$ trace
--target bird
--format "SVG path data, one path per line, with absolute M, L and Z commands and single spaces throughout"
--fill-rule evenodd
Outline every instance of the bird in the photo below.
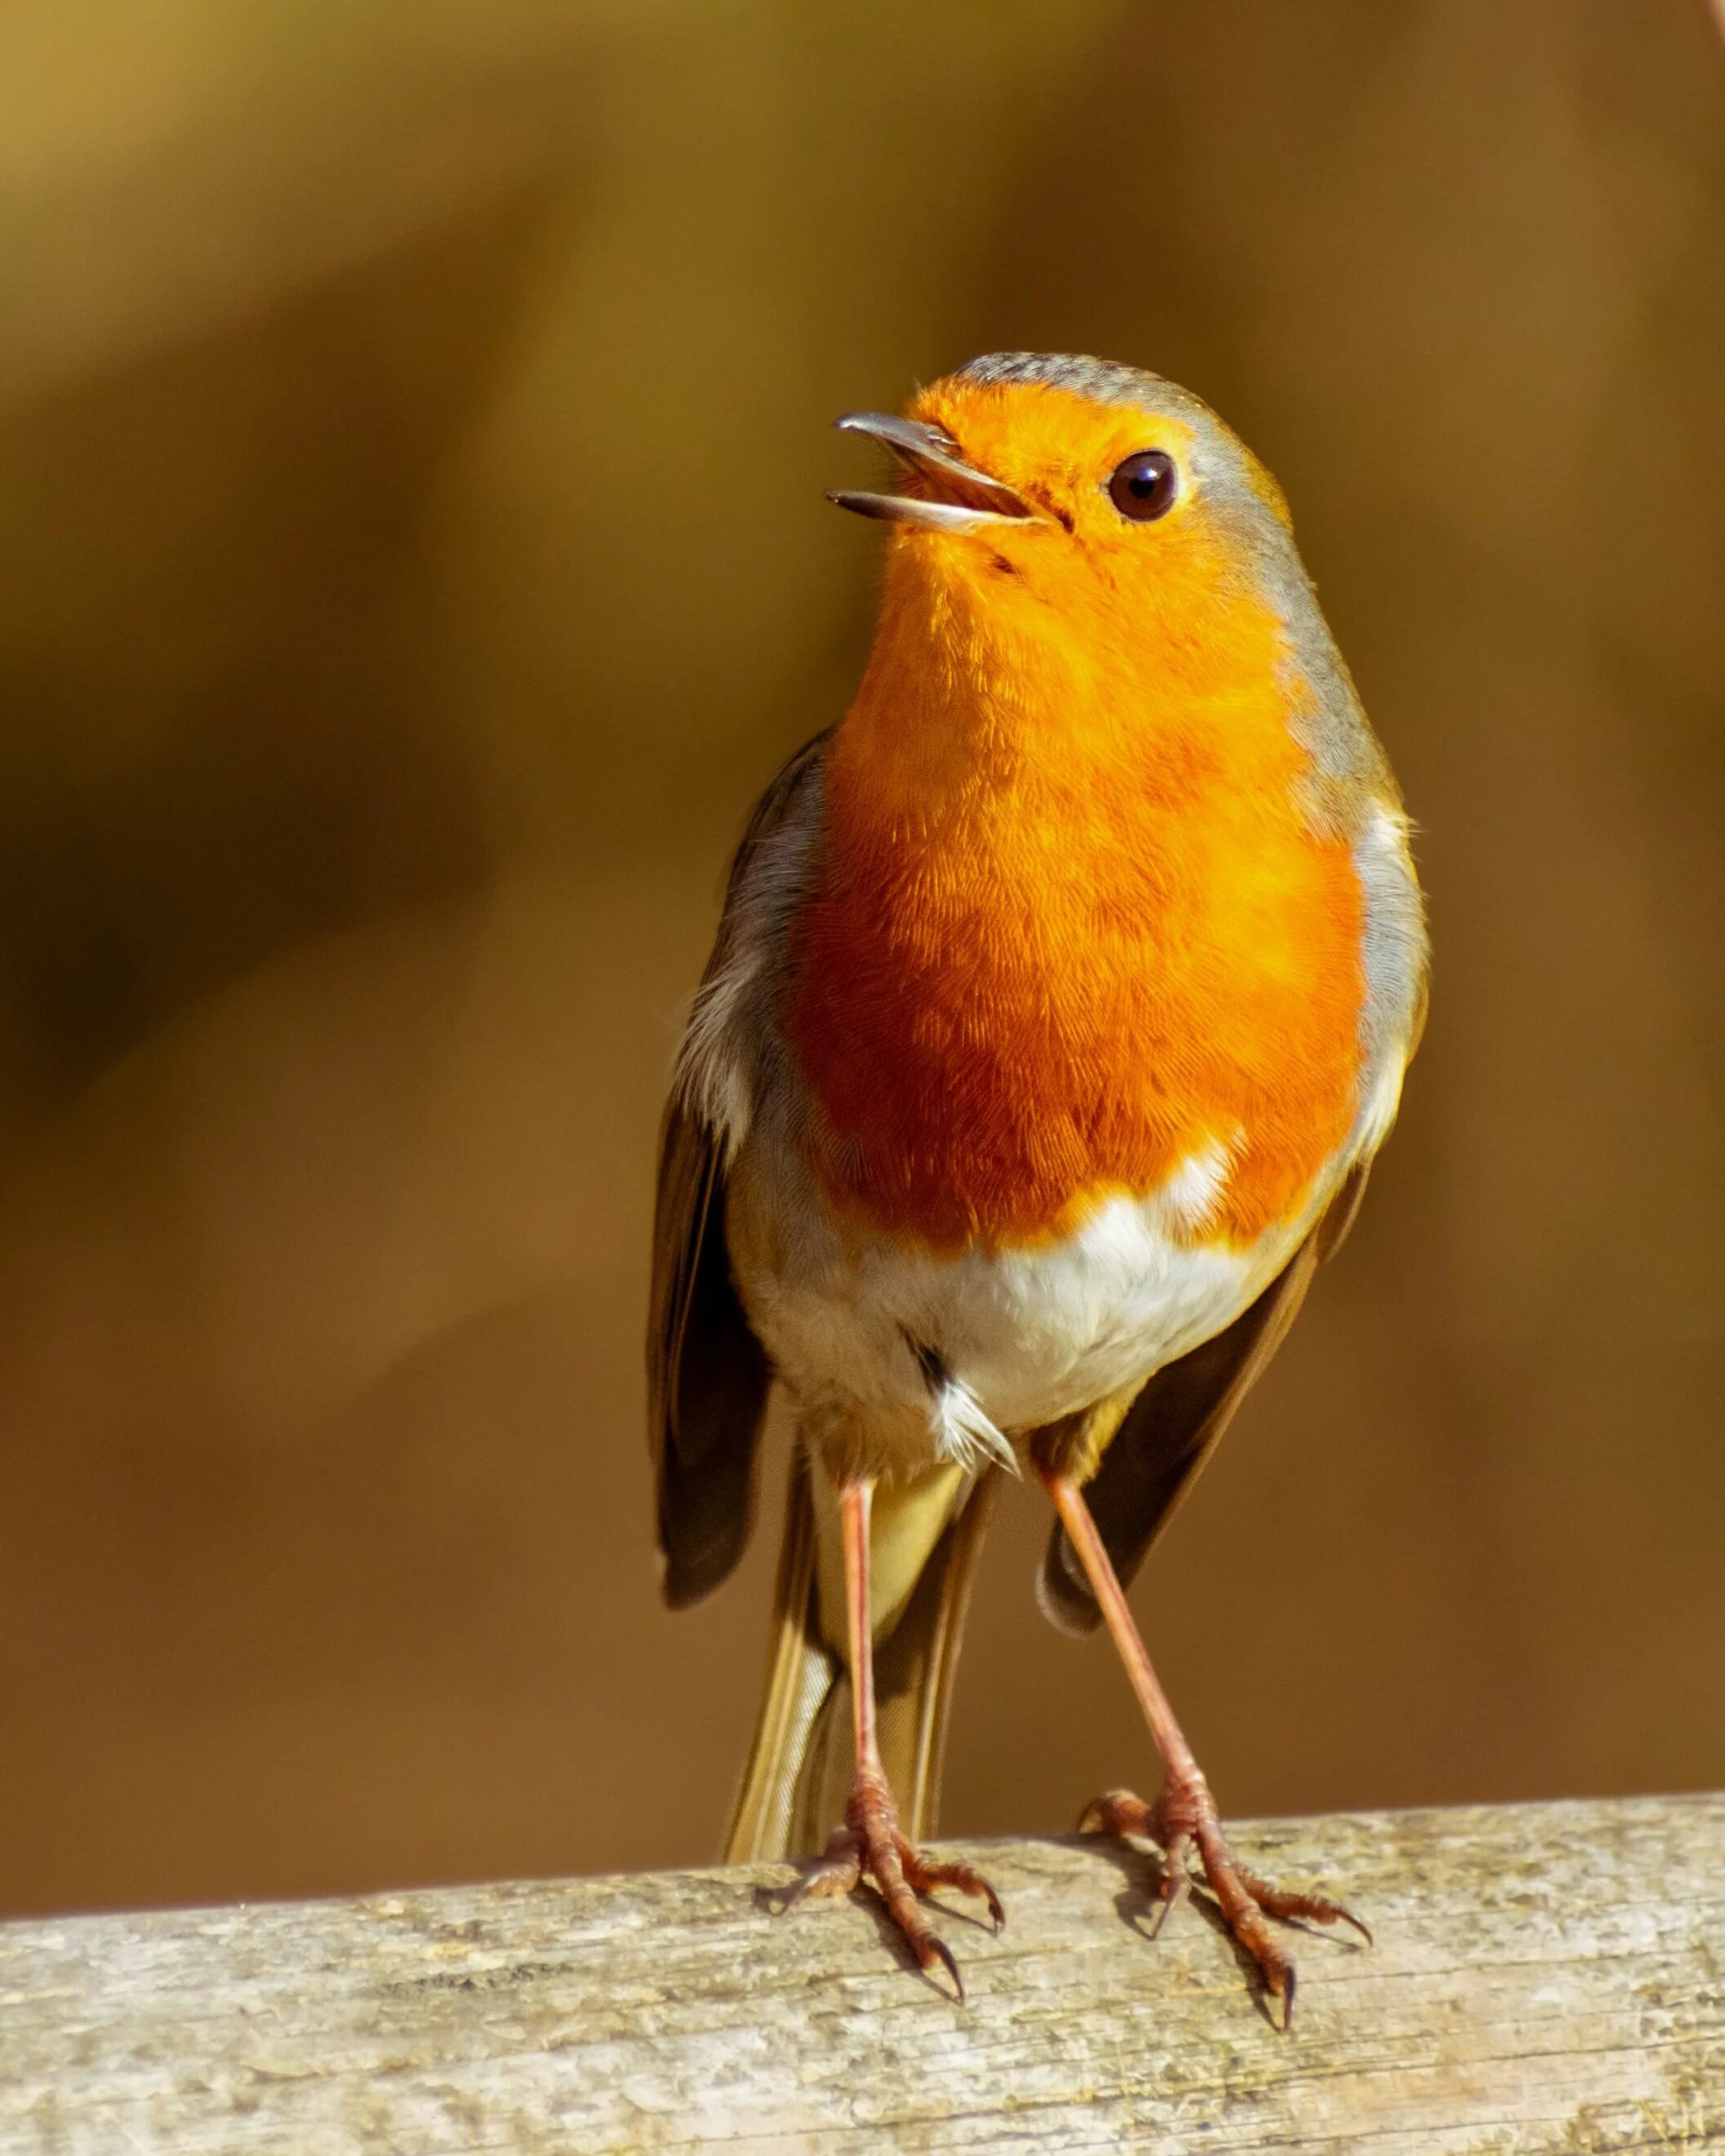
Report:
M 732 865 L 716 939 L 679 1046 L 660 1137 L 648 1326 L 649 1408 L 665 1599 L 684 1608 L 727 1577 L 750 1538 L 763 1422 L 780 1396 L 794 1436 L 763 1696 L 726 1845 L 727 1859 L 814 1858 L 791 1900 L 874 1887 L 921 1970 L 964 1992 L 957 1962 L 924 1911 L 937 1887 L 980 1898 L 1000 1926 L 1000 1897 L 972 1866 L 928 1856 L 964 1615 L 989 1512 L 1014 1476 L 1045 1490 L 1055 1512 L 1037 1594 L 1057 1626 L 1112 1635 L 1162 1766 L 1154 1800 L 1115 1789 L 1086 1807 L 1080 1827 L 1158 1846 L 1160 1920 L 1201 1880 L 1287 2025 L 1296 1974 L 1272 1920 L 1361 1922 L 1337 1900 L 1275 1887 L 1241 1863 L 1136 1625 L 1125 1590 L 1352 1223 L 1425 1024 L 1429 940 L 1403 798 L 1322 613 L 1272 475 L 1199 398 L 1147 370 L 1083 356 L 995 352 L 922 387 L 900 413 L 851 412 L 835 423 L 891 454 L 890 490 L 834 491 L 832 502 L 888 526 L 876 633 L 853 702 L 783 766 L 755 808 Z

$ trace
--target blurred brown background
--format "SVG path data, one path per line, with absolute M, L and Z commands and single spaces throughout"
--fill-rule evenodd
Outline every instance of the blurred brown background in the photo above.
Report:
M 770 1553 L 698 1614 L 657 1607 L 638 1363 L 653 1135 L 680 1008 L 704 957 L 727 849 L 782 754 L 841 709 L 865 643 L 878 534 L 820 500 L 865 464 L 827 424 L 989 347 L 1088 349 L 1165 370 L 1215 401 L 1283 479 L 1331 615 L 1420 817 L 1439 951 L 1432 1028 L 1362 1224 L 1136 1599 L 1224 1804 L 1237 1812 L 1693 1786 L 1725 1779 L 1725 741 L 1724 54 L 1700 0 L 1192 0 L 572 7 L 519 0 L 26 1 L 0 21 L 0 1905 L 13 1909 L 262 1895 L 701 1859 L 712 1851 L 757 1682 Z M 1005 1509 L 958 1704 L 947 1824 L 982 1832 L 1065 1826 L 1094 1789 L 1150 1774 L 1148 1750 L 1109 1651 L 1049 1632 L 1029 1593 L 1045 1520 L 1029 1493 Z

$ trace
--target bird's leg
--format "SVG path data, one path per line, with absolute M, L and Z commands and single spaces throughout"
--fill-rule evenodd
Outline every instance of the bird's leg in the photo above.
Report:
M 1349 1923 L 1370 1942 L 1369 1931 L 1341 1904 L 1323 1897 L 1285 1892 L 1255 1875 L 1235 1858 L 1224 1835 L 1214 1799 L 1174 1715 L 1135 1625 L 1119 1579 L 1078 1484 L 1068 1476 L 1047 1473 L 1045 1481 L 1069 1539 L 1080 1558 L 1150 1728 L 1165 1774 L 1162 1794 L 1151 1804 L 1127 1790 L 1112 1790 L 1089 1804 L 1079 1820 L 1079 1830 L 1142 1835 L 1157 1842 L 1164 1854 L 1158 1928 L 1191 1883 L 1188 1863 L 1194 1852 L 1234 1937 L 1257 1964 L 1268 1991 L 1283 2002 L 1283 2027 L 1292 2020 L 1296 1977 L 1293 1962 L 1271 1934 L 1266 1917 Z
M 954 1956 L 926 1920 L 916 1897 L 945 1885 L 985 1900 L 997 1931 L 1004 1922 L 1003 1907 L 991 1885 L 968 1865 L 927 1860 L 900 1830 L 896 1804 L 880 1760 L 876 1731 L 870 1588 L 871 1477 L 846 1480 L 839 1491 L 849 1656 L 854 1703 L 855 1779 L 843 1824 L 833 1832 L 817 1868 L 800 1883 L 793 1897 L 848 1894 L 865 1877 L 877 1887 L 894 1922 L 924 1971 L 940 1963 L 950 1977 L 961 2003 L 965 1994 Z

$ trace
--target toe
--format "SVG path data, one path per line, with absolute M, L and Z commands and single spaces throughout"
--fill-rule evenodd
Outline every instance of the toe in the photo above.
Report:
M 846 1828 L 840 1827 L 829 1838 L 822 1856 L 790 1891 L 781 1905 L 781 1912 L 805 1899 L 839 1897 L 850 1893 L 859 1883 L 863 1866 L 861 1848 L 855 1836 Z
M 1127 1789 L 1116 1789 L 1093 1799 L 1085 1808 L 1077 1822 L 1077 1832 L 1123 1836 L 1153 1837 L 1154 1809 Z
M 917 1892 L 927 1894 L 942 1886 L 951 1887 L 985 1902 L 995 1932 L 1003 1930 L 1005 1920 L 1003 1903 L 989 1881 L 973 1868 L 960 1862 L 930 1861 L 906 1842 L 900 1851 L 906 1880 Z
M 1256 1965 L 1268 1994 L 1283 2002 L 1282 2025 L 1285 2030 L 1291 2024 L 1296 1974 L 1293 1961 L 1276 1943 L 1260 1909 L 1237 1886 L 1225 1892 L 1221 1881 L 1211 1881 L 1236 1942 Z
M 840 1864 L 819 1866 L 796 1885 L 784 1906 L 789 1907 L 803 1899 L 839 1898 L 850 1893 L 859 1882 L 860 1874 L 856 1866 Z
M 1243 1866 L 1239 1868 L 1239 1876 L 1247 1892 L 1266 1913 L 1281 1921 L 1309 1921 L 1325 1924 L 1344 1923 L 1356 1930 L 1368 1944 L 1374 1943 L 1368 1927 L 1344 1905 L 1327 1897 L 1282 1890 Z

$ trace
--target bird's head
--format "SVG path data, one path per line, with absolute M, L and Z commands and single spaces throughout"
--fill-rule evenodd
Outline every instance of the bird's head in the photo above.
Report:
M 1306 796 L 1322 822 L 1347 824 L 1367 787 L 1393 790 L 1300 559 L 1282 492 L 1265 467 L 1201 400 L 1160 376 L 1092 358 L 1006 352 L 981 358 L 919 392 L 903 416 L 852 413 L 837 423 L 887 447 L 901 467 L 894 492 L 834 492 L 834 501 L 892 526 L 880 626 L 854 716 L 867 716 L 875 741 L 897 737 L 919 786 L 944 757 L 961 767 L 982 742 L 1040 742 L 1065 754 L 1151 751 L 1200 759 L 1293 736 L 1309 767 Z
M 1136 665 L 1167 658 L 1170 637 L 1185 644 L 1224 629 L 1244 601 L 1287 617 L 1286 599 L 1306 588 L 1284 499 L 1273 477 L 1197 397 L 1147 372 L 1084 357 L 1009 353 L 984 357 L 921 391 L 903 416 L 854 412 L 836 424 L 884 444 L 901 467 L 894 492 L 834 491 L 834 502 L 896 526 L 888 585 L 934 586 L 1033 634 L 1044 609 L 1100 659 L 1114 645 Z

